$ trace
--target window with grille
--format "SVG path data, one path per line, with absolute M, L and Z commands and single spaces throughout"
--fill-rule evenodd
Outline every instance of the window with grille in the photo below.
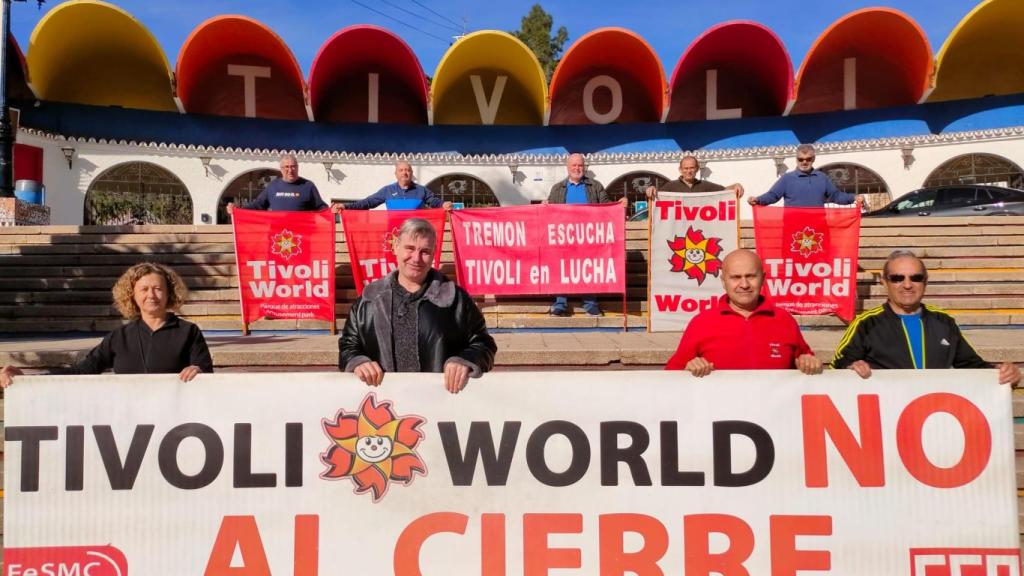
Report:
M 217 219 L 217 224 L 229 224 L 231 220 L 226 211 L 227 204 L 232 202 L 239 207 L 243 207 L 257 197 L 270 182 L 280 176 L 280 171 L 275 169 L 259 169 L 242 174 L 235 178 L 225 189 L 218 202 Z
M 426 187 L 447 202 L 452 202 L 454 208 L 475 208 L 500 206 L 500 202 L 489 186 L 477 178 L 464 174 L 448 174 L 435 179 L 428 183 Z
M 157 165 L 146 162 L 130 162 L 110 168 L 94 180 L 87 190 L 84 211 L 84 223 L 89 225 L 193 224 L 193 205 L 188 189 L 173 173 Z

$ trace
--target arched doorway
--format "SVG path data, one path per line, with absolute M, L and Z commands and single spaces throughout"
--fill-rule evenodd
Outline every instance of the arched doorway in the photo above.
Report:
M 491 189 L 485 182 L 467 174 L 446 174 L 431 181 L 425 186 L 434 193 L 440 195 L 443 200 L 452 202 L 454 208 L 471 208 L 494 207 L 500 206 L 498 199 Z
M 612 200 L 617 200 L 623 196 L 627 197 L 627 220 L 637 212 L 647 208 L 646 190 L 648 186 L 654 186 L 659 189 L 669 180 L 660 174 L 652 172 L 632 172 L 616 178 L 605 188 Z
M 227 224 L 231 222 L 226 210 L 227 203 L 232 202 L 241 207 L 256 198 L 263 190 L 269 182 L 276 178 L 280 177 L 280 171 L 275 169 L 257 169 L 243 174 L 237 177 L 225 188 L 218 201 L 217 212 L 217 224 Z
M 91 183 L 86 194 L 83 219 L 86 225 L 193 224 L 193 205 L 188 189 L 173 173 L 155 164 L 144 162 L 129 162 L 107 169 Z
M 867 210 L 872 211 L 886 206 L 892 199 L 889 188 L 883 179 L 875 172 L 863 166 L 850 163 L 834 163 L 823 166 L 819 169 L 828 176 L 839 190 L 847 193 L 864 195 Z
M 924 182 L 923 187 L 943 186 L 965 184 L 986 184 L 1020 189 L 1024 189 L 1024 173 L 1018 165 L 1000 156 L 989 154 L 978 153 L 959 156 L 947 161 L 934 170 Z

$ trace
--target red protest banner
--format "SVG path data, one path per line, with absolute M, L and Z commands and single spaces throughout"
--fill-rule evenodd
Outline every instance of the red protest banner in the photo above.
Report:
M 403 223 L 410 218 L 422 218 L 428 220 L 434 227 L 438 235 L 438 247 L 434 256 L 434 268 L 440 268 L 441 248 L 444 239 L 445 213 L 444 209 L 425 209 L 421 210 L 345 210 L 341 214 L 354 282 L 358 294 L 362 294 L 362 289 L 372 281 L 385 277 L 398 266 L 393 251 L 393 244 Z
M 515 207 L 454 210 L 451 214 L 458 283 L 471 294 L 524 295 L 530 294 L 621 293 L 625 291 L 625 218 L 623 205 L 616 203 L 603 205 L 536 205 Z
M 860 214 L 858 210 L 847 208 L 779 208 L 756 206 L 754 210 L 755 234 L 757 251 L 765 266 L 766 276 L 763 292 L 771 297 L 776 305 L 794 314 L 815 315 L 834 314 L 848 322 L 854 317 L 855 309 L 860 223 Z
M 294 212 L 249 210 L 237 208 L 232 213 L 243 322 L 246 326 L 253 321 L 262 318 L 285 319 L 315 319 L 335 323 L 335 216 L 327 209 L 317 212 Z

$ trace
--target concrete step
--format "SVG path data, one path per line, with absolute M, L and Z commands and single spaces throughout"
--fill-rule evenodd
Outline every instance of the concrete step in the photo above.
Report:
M 131 264 L 106 266 L 63 266 L 59 265 L 47 266 L 24 265 L 16 267 L 12 266 L 0 266 L 0 289 L 4 278 L 73 278 L 96 277 L 118 278 Z M 200 276 L 231 276 L 236 275 L 236 268 L 234 264 L 223 264 L 219 265 L 182 265 L 174 267 L 175 272 L 183 277 Z

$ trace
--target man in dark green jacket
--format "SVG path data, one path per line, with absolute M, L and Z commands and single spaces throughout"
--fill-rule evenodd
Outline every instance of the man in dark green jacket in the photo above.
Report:
M 567 162 L 567 177 L 553 186 L 545 203 L 566 204 L 606 204 L 614 201 L 608 194 L 600 182 L 586 176 L 585 160 L 582 154 L 574 153 L 569 155 Z M 550 316 L 566 317 L 571 315 L 567 296 L 557 296 L 549 311 Z M 588 316 L 598 317 L 603 315 L 595 295 L 583 295 L 581 297 L 585 311 Z M 627 200 L 624 195 L 620 200 L 624 205 Z

